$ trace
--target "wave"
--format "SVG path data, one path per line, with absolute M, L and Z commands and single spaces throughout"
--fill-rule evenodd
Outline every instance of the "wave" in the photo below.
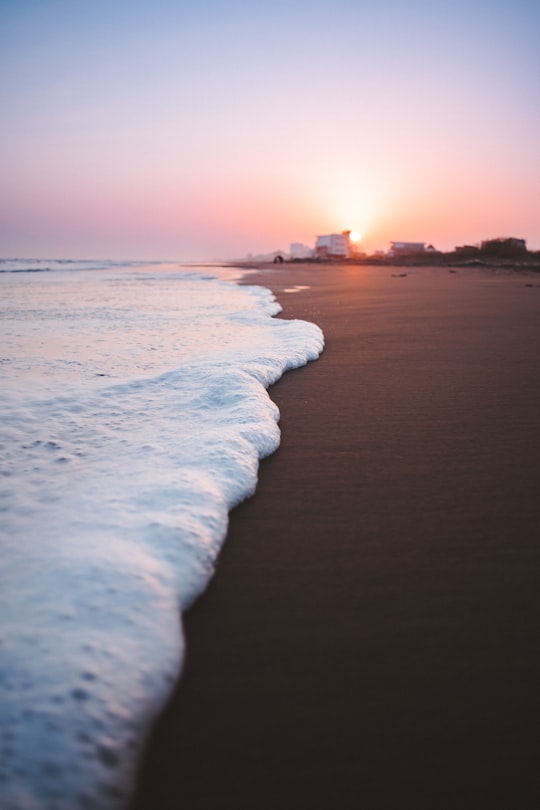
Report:
M 323 335 L 315 324 L 273 318 L 281 308 L 268 290 L 194 278 L 139 271 L 131 276 L 93 277 L 77 284 L 77 301 L 67 318 L 62 296 L 73 293 L 66 278 L 51 295 L 49 283 L 38 283 L 28 310 L 18 309 L 17 335 L 47 326 L 53 345 L 43 346 L 41 359 L 50 371 L 44 388 L 33 364 L 7 366 L 8 385 L 0 396 L 3 485 L 0 492 L 4 523 L 0 593 L 3 626 L 1 639 L 3 666 L 1 724 L 9 744 L 0 764 L 0 800 L 4 810 L 30 806 L 44 810 L 70 810 L 74 807 L 121 808 L 132 785 L 135 764 L 150 723 L 163 706 L 181 669 L 184 653 L 180 615 L 206 588 L 226 533 L 229 509 L 255 492 L 259 461 L 279 446 L 278 410 L 265 390 L 287 370 L 317 358 L 323 347 Z M 104 328 L 114 311 L 113 348 L 122 354 L 119 336 L 123 335 L 125 355 L 114 379 L 88 374 L 89 361 L 102 363 L 110 348 Z M 84 331 L 67 378 L 61 355 L 54 356 L 54 328 Z M 144 369 L 138 354 L 141 340 L 150 354 L 150 336 L 161 346 L 161 357 Z M 82 307 L 98 294 L 101 306 Z M 27 296 L 28 287 L 14 279 L 14 286 Z M 170 343 L 155 333 L 160 326 Z M 20 364 L 20 348 L 12 354 Z M 175 329 L 182 333 L 176 345 Z

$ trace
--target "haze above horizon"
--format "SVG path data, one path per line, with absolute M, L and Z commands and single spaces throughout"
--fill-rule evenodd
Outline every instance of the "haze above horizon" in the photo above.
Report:
M 498 236 L 524 237 L 530 250 L 540 250 L 540 162 L 537 155 L 540 130 L 540 7 L 536 0 L 421 0 L 380 2 L 283 0 L 202 0 L 197 5 L 175 0 L 97 0 L 82 4 L 66 0 L 0 0 L 0 256 L 205 260 L 230 259 L 289 247 L 290 242 L 314 243 L 315 234 L 355 230 L 363 234 L 362 245 L 367 252 L 386 248 L 391 240 L 432 242 L 440 251 Z

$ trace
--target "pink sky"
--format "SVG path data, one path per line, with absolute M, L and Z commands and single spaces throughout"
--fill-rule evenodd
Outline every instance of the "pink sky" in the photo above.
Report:
M 207 0 L 191 9 L 170 0 L 81 4 L 6 0 L 0 10 L 1 109 L 3 125 L 0 134 L 0 256 L 181 259 L 233 258 L 288 247 L 293 240 L 313 244 L 316 234 L 352 229 L 362 232 L 365 250 L 386 249 L 390 240 L 427 241 L 442 250 L 496 236 L 526 237 L 530 249 L 540 249 L 540 107 L 539 6 L 530 0 L 426 3 L 382 0 L 375 7 L 359 2 L 222 2 Z

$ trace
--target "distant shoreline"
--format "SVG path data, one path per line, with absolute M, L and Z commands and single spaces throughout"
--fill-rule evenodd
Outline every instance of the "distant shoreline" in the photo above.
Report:
M 429 254 L 425 256 L 395 257 L 373 257 L 345 259 L 341 258 L 331 259 L 284 259 L 282 263 L 269 260 L 241 260 L 224 262 L 222 266 L 252 269 L 260 271 L 273 268 L 290 269 L 303 266 L 328 267 L 344 266 L 387 267 L 423 267 L 472 268 L 515 271 L 525 271 L 540 272 L 540 253 L 531 253 L 527 256 L 519 259 L 499 258 L 471 258 L 463 259 L 453 253 L 448 254 Z

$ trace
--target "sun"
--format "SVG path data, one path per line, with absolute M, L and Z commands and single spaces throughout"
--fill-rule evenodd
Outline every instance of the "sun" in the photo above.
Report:
M 361 239 L 361 234 L 357 231 L 351 231 L 349 237 L 352 242 L 359 242 Z

